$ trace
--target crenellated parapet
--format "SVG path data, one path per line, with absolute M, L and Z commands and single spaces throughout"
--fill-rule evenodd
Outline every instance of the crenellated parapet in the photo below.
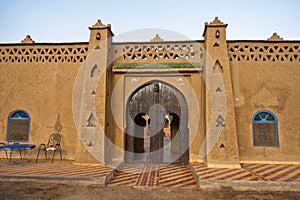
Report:
M 150 62 L 199 62 L 203 61 L 205 53 L 204 46 L 204 42 L 190 41 L 180 41 L 178 42 L 158 42 L 136 43 L 114 43 L 114 49 L 113 47 L 114 57 L 115 63 L 127 62 L 125 63 L 139 62 L 143 63 Z
M 228 46 L 228 50 L 229 60 L 232 62 L 296 62 L 300 62 L 300 41 L 290 41 L 266 40 L 264 41 L 227 41 Z
M 0 63 L 80 63 L 84 61 L 87 55 L 88 47 L 88 43 L 69 43 L 71 44 L 63 43 L 58 44 L 52 43 L 33 43 L 31 44 L 0 44 Z

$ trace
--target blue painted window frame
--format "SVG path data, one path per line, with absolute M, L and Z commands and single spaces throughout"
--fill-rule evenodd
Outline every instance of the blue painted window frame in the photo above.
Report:
M 15 110 L 9 114 L 8 121 L 8 127 L 6 137 L 6 141 L 11 142 L 27 142 L 29 141 L 30 131 L 30 125 L 31 119 L 29 113 L 24 110 Z M 9 136 L 9 132 L 11 128 L 11 121 L 13 120 L 27 120 L 28 122 L 28 127 L 27 131 L 28 137 L 27 135 L 27 140 L 20 140 L 14 141 L 10 140 L 8 136 Z
M 280 140 L 278 126 L 278 120 L 275 114 L 271 112 L 268 110 L 261 110 L 257 112 L 253 115 L 252 122 L 252 145 L 255 147 L 274 148 L 280 148 Z M 275 123 L 276 128 L 275 133 L 277 137 L 277 145 L 275 146 L 265 146 L 255 145 L 254 142 L 255 133 L 254 124 L 256 123 Z M 262 113 L 267 113 L 267 114 L 263 119 L 261 116 Z M 268 119 L 269 115 L 270 116 L 270 114 L 273 119 Z M 257 118 L 258 116 L 260 120 L 257 120 Z

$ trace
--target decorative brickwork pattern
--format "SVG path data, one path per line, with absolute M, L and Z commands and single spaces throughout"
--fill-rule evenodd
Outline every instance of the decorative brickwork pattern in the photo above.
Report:
M 22 45 L 6 46 L 0 46 L 0 62 L 21 63 L 29 62 L 46 63 L 56 62 L 61 63 L 67 63 L 65 62 L 74 63 L 79 63 L 84 61 L 86 57 L 88 48 L 87 49 L 87 45 L 70 45 L 59 44 L 55 45 L 34 45 L 26 46 Z
M 128 44 L 116 43 L 114 46 L 114 59 L 118 62 L 160 62 L 181 61 L 179 62 L 188 61 L 200 61 L 204 59 L 204 48 L 202 43 L 192 42 L 179 42 L 177 43 L 164 42 L 160 43 L 144 43 Z
M 245 62 L 249 61 L 277 62 L 300 62 L 300 43 L 295 43 L 291 44 L 284 42 L 276 42 L 278 43 L 270 42 L 254 42 L 256 43 L 250 42 L 228 42 L 228 46 L 229 60 L 236 62 L 244 61 Z

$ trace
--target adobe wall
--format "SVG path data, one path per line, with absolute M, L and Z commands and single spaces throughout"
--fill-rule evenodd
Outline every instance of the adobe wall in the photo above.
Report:
M 300 57 L 299 52 L 300 46 L 300 42 L 284 41 L 228 41 L 228 47 L 230 63 L 232 74 L 235 103 L 235 109 L 240 159 L 241 162 L 250 161 L 270 161 L 299 162 L 300 158 L 300 137 L 299 130 L 300 119 L 298 111 L 300 110 L 299 102 L 300 102 L 299 84 L 300 70 L 299 71 Z M 280 143 L 280 148 L 270 148 L 254 147 L 252 143 L 252 118 L 256 112 L 261 110 L 268 110 L 275 114 L 278 119 L 278 127 Z
M 54 132 L 54 126 L 58 119 L 58 114 L 63 128 L 61 133 L 62 135 L 62 145 L 63 157 L 66 159 L 74 159 L 77 136 L 72 113 L 72 95 L 75 77 L 79 68 L 87 53 L 87 43 L 82 44 L 27 44 L 1 45 L 0 48 L 0 92 L 0 105 L 1 109 L 0 116 L 0 141 L 5 142 L 6 140 L 7 123 L 8 115 L 13 111 L 19 109 L 27 111 L 31 117 L 30 138 L 29 142 L 35 144 L 46 143 L 50 134 Z

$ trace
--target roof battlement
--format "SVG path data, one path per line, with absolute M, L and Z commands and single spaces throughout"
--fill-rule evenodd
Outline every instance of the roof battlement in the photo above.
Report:
M 205 25 L 218 25 L 216 26 L 224 25 L 228 25 L 226 24 L 225 24 L 221 21 L 220 21 L 218 17 L 214 17 L 216 18 L 211 22 L 210 23 L 206 22 Z
M 282 39 L 275 31 L 271 37 L 266 40 L 270 41 L 283 41 L 283 37 Z
M 148 42 L 112 42 L 112 54 L 114 63 L 125 63 L 172 62 L 197 62 L 202 63 L 205 56 L 205 40 L 189 41 L 165 41 L 157 34 Z M 59 43 L 36 43 L 29 34 L 19 43 L 14 43 L 0 44 L 0 62 L 15 62 L 19 63 L 28 62 L 36 62 L 40 63 L 47 62 L 68 62 L 75 63 L 84 61 L 88 53 L 89 46 L 89 42 Z M 271 37 L 266 40 L 226 40 L 229 59 L 232 62 L 248 61 L 279 62 L 287 61 L 290 62 L 300 62 L 300 41 L 286 41 L 275 32 Z M 221 21 L 217 16 L 211 23 L 205 23 L 205 31 L 207 27 L 223 27 L 228 25 Z M 97 22 L 89 28 L 90 30 L 97 29 L 109 29 L 111 32 L 111 24 L 102 24 L 101 20 L 97 20 Z
M 36 41 L 32 40 L 30 35 L 26 35 L 26 37 L 22 40 L 21 41 L 22 44 L 34 44 L 35 42 Z
M 113 37 L 114 35 L 111 29 L 111 24 L 106 24 L 108 25 L 103 24 L 99 18 L 96 23 L 90 27 L 89 28 L 90 30 L 99 29 L 108 29 L 111 33 Z
M 157 34 L 156 33 L 155 37 L 150 40 L 150 42 L 163 42 L 164 40 Z

